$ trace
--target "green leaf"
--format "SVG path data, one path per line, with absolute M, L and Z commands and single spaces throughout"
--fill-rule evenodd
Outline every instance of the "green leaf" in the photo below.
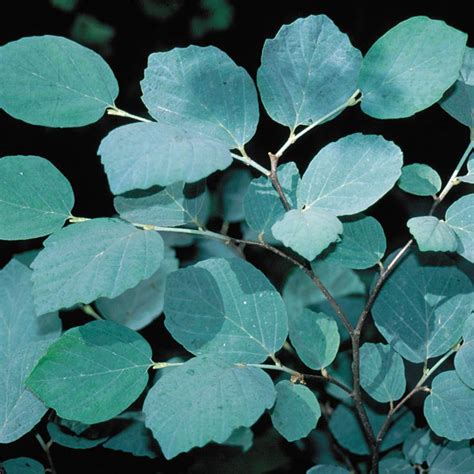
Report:
M 414 474 L 414 469 L 409 462 L 400 456 L 395 456 L 387 457 L 391 455 L 389 454 L 388 456 L 381 460 L 379 466 L 379 470 L 380 474 Z
M 403 167 L 401 176 L 397 184 L 402 190 L 408 193 L 420 196 L 433 196 L 441 189 L 442 183 L 440 176 L 434 169 L 427 165 L 416 163 L 409 165 Z
M 246 71 L 235 64 L 227 54 L 213 46 L 202 47 L 190 46 L 186 48 L 175 48 L 166 52 L 154 53 L 149 56 L 144 78 L 141 83 L 143 94 L 142 98 L 150 113 L 159 122 L 174 125 L 223 142 L 230 148 L 240 148 L 251 139 L 256 130 L 259 116 L 257 93 L 254 83 Z
M 470 128 L 474 128 L 474 48 L 466 47 L 462 66 L 457 80 L 452 87 L 448 90 L 439 103 L 442 108 L 456 120 Z
M 155 185 L 166 186 L 179 181 L 194 182 L 206 177 L 215 171 L 227 168 L 232 162 L 231 156 L 226 146 L 222 142 L 169 125 L 154 123 L 136 123 L 116 128 L 103 139 L 98 150 L 107 175 L 111 191 L 115 194 L 119 194 L 135 189 L 146 189 Z
M 266 110 L 272 119 L 294 130 L 299 125 L 309 125 L 344 104 L 357 89 L 357 81 L 362 59 L 360 51 L 353 47 L 347 35 L 341 32 L 333 22 L 325 15 L 312 16 L 301 18 L 288 25 L 284 25 L 274 38 L 265 41 L 261 59 L 262 63 L 257 74 L 258 87 Z
M 313 260 L 318 255 L 333 242 L 339 239 L 339 235 L 343 232 L 343 226 L 339 219 L 333 214 L 324 210 L 316 208 L 308 208 L 302 210 L 294 209 L 287 212 L 271 228 L 273 235 L 285 245 L 304 257 L 309 260 Z
M 373 398 L 379 402 L 387 402 L 397 400 L 403 396 L 406 388 L 405 369 L 403 361 L 401 357 L 390 346 L 379 343 L 365 343 L 360 350 L 360 357 L 361 361 L 360 372 L 361 387 Z
M 250 227 L 259 234 L 266 234 L 271 236 L 271 226 L 285 213 L 285 209 L 278 194 L 275 190 L 270 180 L 266 177 L 260 177 L 260 178 L 252 180 L 244 197 L 243 206 L 245 219 Z M 277 167 L 277 174 L 283 191 L 288 201 L 292 207 L 296 206 L 297 199 L 296 192 L 300 179 L 298 168 L 294 162 L 290 162 Z
M 0 240 L 18 240 L 35 238 L 47 235 L 61 228 L 68 217 L 74 204 L 74 195 L 70 183 L 51 163 L 43 158 L 35 156 L 22 156 L 8 156 L 0 159 Z
M 38 314 L 69 307 L 77 303 L 89 303 L 102 296 L 112 298 L 135 286 L 142 280 L 148 278 L 156 272 L 163 258 L 164 248 L 163 240 L 157 233 L 137 229 L 131 225 L 118 220 L 101 218 L 69 226 L 57 232 L 44 241 L 44 248 L 32 264 L 33 271 L 33 293 Z
M 147 342 L 136 332 L 110 321 L 96 321 L 71 329 L 52 345 L 28 378 L 27 387 L 62 417 L 91 424 L 105 421 L 119 414 L 138 398 L 148 382 L 147 370 L 151 365 L 151 349 Z
M 80 13 L 74 17 L 74 21 L 71 27 L 71 32 L 70 34 L 72 38 L 82 44 L 85 44 L 93 46 L 101 47 L 107 51 L 107 48 L 114 37 L 116 32 L 114 27 L 97 19 L 97 18 L 88 14 Z
M 201 447 L 212 441 L 219 443 L 225 442 L 236 428 L 243 426 L 248 427 L 254 424 L 264 411 L 274 404 L 276 394 L 273 383 L 268 375 L 260 369 L 234 366 L 217 358 L 202 356 L 193 359 L 164 374 L 150 390 L 145 400 L 143 409 L 146 416 L 146 424 L 152 431 L 159 443 L 166 459 L 172 458 L 195 447 Z
M 470 184 L 474 184 L 474 153 L 471 153 L 467 162 L 467 170 L 468 170 L 467 174 L 462 176 L 458 176 L 458 179 L 463 182 L 469 183 Z
M 221 189 L 220 189 L 222 209 L 222 217 L 225 221 L 230 223 L 243 221 L 244 219 L 243 200 L 252 179 L 252 174 L 246 169 L 234 169 L 225 175 L 221 182 Z
M 339 351 L 334 361 L 329 368 L 329 371 L 332 376 L 343 383 L 348 387 L 352 387 L 353 378 L 352 375 L 352 356 L 349 351 Z M 337 399 L 343 401 L 347 405 L 352 405 L 353 401 L 350 395 L 339 387 L 333 384 L 326 384 L 325 390 L 328 394 Z
M 461 347 L 457 352 L 454 360 L 454 364 L 457 374 L 462 381 L 471 388 L 474 389 L 474 372 L 472 368 L 474 367 L 474 314 L 472 314 L 465 322 L 462 335 L 463 343 Z
M 332 414 L 329 423 L 330 431 L 341 446 L 353 453 L 361 455 L 368 455 L 370 451 L 359 421 L 353 409 L 349 408 L 344 404 L 339 404 Z M 385 451 L 403 442 L 414 424 L 414 416 L 409 410 L 403 410 L 395 414 L 393 422 L 387 432 L 380 447 L 380 452 Z M 370 408 L 366 407 L 368 417 L 371 425 L 375 433 L 378 432 L 386 418 L 386 414 L 379 414 Z
M 31 430 L 40 420 L 47 410 L 43 403 L 24 387 L 24 382 L 27 377 L 47 348 L 61 333 L 61 323 L 57 314 L 49 314 L 38 317 L 34 311 L 31 280 L 31 270 L 14 259 L 0 271 L 0 407 L 0 443 L 10 443 L 20 438 Z
M 455 371 L 445 371 L 434 378 L 432 383 L 430 395 L 425 399 L 424 408 L 424 414 L 431 429 L 438 435 L 453 441 L 459 441 L 472 438 L 474 437 L 474 391 L 464 384 L 458 376 Z
M 360 215 L 343 219 L 343 231 L 342 240 L 334 246 L 334 248 L 325 256 L 325 260 L 329 262 L 334 262 L 346 267 L 354 269 L 365 269 L 373 266 L 382 259 L 386 249 L 386 238 L 382 227 L 376 219 L 369 216 Z
M 92 439 L 88 438 L 84 436 L 79 436 L 73 433 L 68 433 L 62 430 L 60 425 L 50 422 L 47 425 L 47 431 L 54 443 L 72 449 L 89 449 L 98 446 L 107 440 L 108 436 Z
M 235 258 L 231 259 L 214 258 L 206 260 L 172 273 L 168 278 L 165 296 L 165 326 L 174 338 L 194 355 L 215 354 L 226 360 L 233 362 L 260 363 L 281 348 L 288 334 L 288 327 L 286 309 L 278 292 L 261 272 L 244 260 Z
M 396 351 L 403 357 L 415 363 L 421 363 L 430 358 L 439 356 L 445 353 L 460 339 L 463 325 L 472 308 L 472 284 L 467 276 L 454 265 L 452 261 L 442 254 L 427 254 L 411 253 L 400 262 L 382 288 L 374 304 L 372 312 L 376 327 Z
M 37 461 L 31 458 L 23 457 L 19 457 L 1 462 L 0 467 L 4 469 L 5 474 L 44 474 L 45 470 L 43 466 Z
M 429 474 L 465 474 L 474 471 L 474 453 L 468 442 L 460 442 L 458 443 L 450 442 L 440 449 L 433 452 L 428 458 L 429 470 Z
M 315 427 L 321 415 L 321 412 L 317 398 L 311 390 L 304 386 L 291 383 L 290 381 L 285 380 L 276 384 L 277 395 L 275 404 L 271 412 L 271 417 L 272 423 L 275 428 L 286 440 L 291 442 L 306 437 Z
M 231 446 L 240 447 L 243 452 L 247 452 L 251 448 L 253 444 L 254 435 L 251 429 L 247 427 L 241 427 L 234 430 L 230 436 L 223 444 L 227 446 Z
M 376 202 L 393 187 L 400 175 L 400 169 L 402 165 L 402 153 L 399 147 L 380 136 L 357 133 L 345 137 L 322 148 L 310 163 L 298 188 L 298 207 L 303 208 L 317 208 L 326 210 L 337 215 L 350 215 L 363 211 Z
M 78 2 L 78 0 L 49 0 L 49 3 L 56 8 L 57 8 L 65 12 L 69 12 L 73 11 L 76 7 Z
M 455 233 L 447 223 L 433 216 L 423 216 L 409 219 L 407 223 L 408 228 L 418 244 L 418 248 L 422 251 L 431 251 L 452 252 L 456 251 L 458 244 L 458 239 Z
M 317 313 L 305 308 L 301 314 L 291 314 L 289 318 L 289 330 L 291 342 L 302 362 L 309 367 L 315 370 L 319 370 L 327 366 L 332 363 L 336 356 L 339 348 L 340 338 L 336 321 L 323 313 Z
M 359 79 L 359 86 L 363 95 L 361 107 L 364 112 L 373 117 L 383 119 L 408 117 L 436 103 L 447 89 L 456 81 L 462 62 L 467 39 L 467 35 L 447 25 L 443 22 L 422 16 L 416 16 L 403 21 L 391 29 L 375 42 L 364 57 Z
M 65 38 L 57 36 L 46 35 L 22 38 L 0 47 L 0 107 L 13 117 L 31 124 L 53 127 L 75 127 L 87 125 L 100 119 L 108 107 L 113 107 L 119 90 L 117 82 L 111 69 L 103 59 L 93 51 Z
M 474 194 L 470 194 L 460 198 L 450 206 L 446 212 L 446 222 L 454 231 L 457 235 L 460 242 L 458 246 L 457 252 L 462 256 L 474 264 Z
M 330 465 L 319 465 L 311 468 L 305 473 L 308 474 L 349 474 L 349 471 L 345 469 L 338 466 Z
M 411 463 L 420 465 L 426 462 L 429 453 L 436 445 L 433 440 L 431 431 L 427 429 L 417 429 L 408 436 L 403 444 L 403 453 L 406 459 L 410 461 Z

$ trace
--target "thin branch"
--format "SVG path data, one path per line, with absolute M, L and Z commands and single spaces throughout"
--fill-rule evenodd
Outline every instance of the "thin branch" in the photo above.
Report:
M 286 197 L 279 181 L 277 173 L 277 169 L 279 158 L 275 154 L 267 153 L 270 159 L 271 167 L 269 178 L 271 181 L 274 188 L 277 192 L 284 207 L 286 211 L 290 211 L 291 207 Z
M 236 160 L 240 161 L 248 166 L 252 167 L 257 170 L 262 174 L 268 177 L 270 176 L 270 171 L 253 160 L 247 155 L 243 156 L 235 153 L 231 153 L 232 158 L 236 159 Z
M 152 122 L 152 120 L 129 113 L 125 111 L 114 106 L 113 107 L 109 107 L 106 111 L 108 115 L 118 116 L 132 119 L 138 121 L 148 123 Z
M 52 458 L 50 451 L 51 445 L 52 447 L 53 441 L 51 440 L 45 442 L 41 435 L 37 433 L 36 432 L 35 437 L 43 450 L 44 451 L 48 461 L 49 466 L 49 470 L 52 474 L 56 474 L 56 472 Z
M 97 320 L 103 320 L 104 318 L 97 313 L 93 307 L 89 304 L 81 304 L 80 307 L 81 310 L 86 314 Z

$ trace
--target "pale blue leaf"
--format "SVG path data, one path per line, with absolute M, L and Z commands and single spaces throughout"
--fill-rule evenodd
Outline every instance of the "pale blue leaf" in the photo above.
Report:
M 458 176 L 458 179 L 463 182 L 469 183 L 470 184 L 474 184 L 474 153 L 471 153 L 467 162 L 467 174 L 462 176 Z
M 44 248 L 33 262 L 33 293 L 38 314 L 69 307 L 77 303 L 89 303 L 101 296 L 112 298 L 119 295 L 129 288 L 136 286 L 140 281 L 153 275 L 160 265 L 163 258 L 164 248 L 163 240 L 156 232 L 142 231 L 127 223 L 114 219 L 100 218 L 69 226 L 57 232 L 44 241 Z
M 345 137 L 322 148 L 310 163 L 298 188 L 298 206 L 302 208 L 306 207 L 323 209 L 337 215 L 350 215 L 363 211 L 376 202 L 393 187 L 400 175 L 402 163 L 402 152 L 398 146 L 378 135 L 365 135 L 357 133 Z
M 271 413 L 271 417 L 272 423 L 276 430 L 288 441 L 292 442 L 305 437 L 314 429 L 321 415 L 321 412 L 317 398 L 311 390 L 303 385 L 294 384 L 289 381 L 285 380 L 276 384 L 275 388 L 277 393 L 276 401 Z
M 462 256 L 474 264 L 474 194 L 470 194 L 460 198 L 450 206 L 446 212 L 446 222 L 454 231 L 457 235 L 460 242 L 458 246 L 457 252 Z
M 166 52 L 155 53 L 149 56 L 144 78 L 141 83 L 143 94 L 142 98 L 150 113 L 158 121 L 181 127 L 223 142 L 230 148 L 240 148 L 252 138 L 256 130 L 259 116 L 257 93 L 254 83 L 246 71 L 235 64 L 227 54 L 213 46 L 202 47 L 190 46 L 186 48 L 175 48 Z
M 257 75 L 258 87 L 266 110 L 272 119 L 294 130 L 299 125 L 309 125 L 342 105 L 353 95 L 357 88 L 357 80 L 362 59 L 360 51 L 353 47 L 347 35 L 341 32 L 333 22 L 325 15 L 312 16 L 301 18 L 288 25 L 282 26 L 275 38 L 266 40 L 262 52 L 262 62 Z
M 408 436 L 403 444 L 403 453 L 406 459 L 410 461 L 411 463 L 420 465 L 427 461 L 428 455 L 431 450 L 436 447 L 436 445 L 433 440 L 431 431 L 428 429 L 417 429 Z
M 380 461 L 379 466 L 379 474 L 414 474 L 415 470 L 413 466 L 406 460 L 400 456 L 388 456 Z
M 374 304 L 372 312 L 376 327 L 390 344 L 403 357 L 417 364 L 445 353 L 460 339 L 464 323 L 471 312 L 473 303 L 472 284 L 467 276 L 454 265 L 452 261 L 442 254 L 427 254 L 411 253 L 398 264 L 382 288 Z
M 168 278 L 165 296 L 165 325 L 175 339 L 193 354 L 216 354 L 228 361 L 254 363 L 262 362 L 281 348 L 288 334 L 288 327 L 286 309 L 279 294 L 264 274 L 243 259 L 225 259 L 217 258 L 203 261 L 172 273 Z
M 0 240 L 23 240 L 47 235 L 61 228 L 70 215 L 74 202 L 74 195 L 70 183 L 51 163 L 43 158 L 35 156 L 8 156 L 0 159 Z
M 225 144 L 217 140 L 172 126 L 161 123 L 136 123 L 119 127 L 108 134 L 102 141 L 98 150 L 107 175 L 111 191 L 115 194 L 120 194 L 134 189 L 146 189 L 155 185 L 166 186 L 179 181 L 194 182 L 206 177 L 215 171 L 227 168 L 232 162 L 232 158 Z
M 241 448 L 243 452 L 247 452 L 251 448 L 253 444 L 254 435 L 251 429 L 247 427 L 241 427 L 234 430 L 230 436 L 223 444 L 227 446 L 232 446 Z
M 246 169 L 234 169 L 225 175 L 221 182 L 220 194 L 221 196 L 222 216 L 223 220 L 231 223 L 243 221 L 244 219 L 243 200 L 252 179 L 252 174 Z
M 353 382 L 352 369 L 352 354 L 348 351 L 339 351 L 335 359 L 328 369 L 331 376 L 343 383 L 348 387 L 352 387 Z M 325 390 L 328 394 L 337 399 L 342 401 L 347 405 L 352 405 L 353 401 L 350 395 L 339 387 L 329 383 L 325 385 Z
M 101 118 L 108 107 L 112 107 L 118 94 L 118 84 L 111 69 L 103 59 L 93 51 L 63 37 L 46 35 L 21 38 L 0 47 L 0 107 L 12 116 L 31 124 L 53 127 L 74 127 L 86 125 L 95 122 Z
M 436 103 L 450 86 L 456 81 L 463 59 L 467 35 L 449 26 L 442 21 L 434 20 L 424 16 L 416 16 L 403 21 L 391 29 L 375 42 L 364 57 L 359 79 L 359 85 L 363 95 L 361 107 L 364 112 L 373 117 L 382 119 L 407 117 Z
M 474 314 L 472 314 L 466 321 L 462 333 L 463 343 L 461 347 L 457 352 L 454 360 L 454 364 L 457 374 L 463 382 L 474 390 Z
M 429 471 L 430 474 L 465 474 L 474 472 L 474 453 L 468 442 L 450 442 L 434 452 L 428 457 Z
M 441 189 L 442 183 L 439 174 L 431 167 L 425 164 L 414 163 L 403 167 L 401 176 L 397 184 L 399 188 L 408 193 L 420 196 L 433 196 Z
M 21 457 L 7 460 L 0 463 L 0 467 L 4 470 L 5 474 L 43 474 L 46 472 L 43 466 L 37 461 L 31 458 Z
M 163 375 L 150 390 L 145 400 L 143 409 L 146 416 L 146 425 L 151 429 L 161 448 L 166 459 L 172 458 L 195 447 L 201 447 L 212 441 L 219 443 L 225 442 L 236 428 L 243 426 L 248 427 L 254 424 L 266 409 L 271 408 L 274 403 L 276 395 L 273 383 L 269 376 L 261 369 L 235 366 L 216 358 L 201 356 L 193 359 Z
M 423 216 L 409 219 L 407 225 L 411 233 L 417 242 L 418 248 L 422 251 L 430 251 L 455 252 L 458 246 L 458 239 L 456 234 L 446 222 L 433 216 Z

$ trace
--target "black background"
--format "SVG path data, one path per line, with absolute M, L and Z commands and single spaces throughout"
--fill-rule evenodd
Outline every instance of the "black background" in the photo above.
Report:
M 473 9 L 460 9 L 461 2 L 426 2 L 414 1 L 400 8 L 399 2 L 281 1 L 233 0 L 234 18 L 231 27 L 224 32 L 210 33 L 198 40 L 190 37 L 189 19 L 201 10 L 197 1 L 184 1 L 185 7 L 169 21 L 158 21 L 145 17 L 138 1 L 127 0 L 105 1 L 81 0 L 76 11 L 89 13 L 114 26 L 116 34 L 106 58 L 117 78 L 121 89 L 117 102 L 118 107 L 139 115 L 146 115 L 146 110 L 141 101 L 139 84 L 150 53 L 190 44 L 214 45 L 225 51 L 254 78 L 260 61 L 260 54 L 264 40 L 275 35 L 281 25 L 311 14 L 327 14 L 364 54 L 375 40 L 391 27 L 410 16 L 423 15 L 446 21 L 450 25 L 468 33 L 472 25 Z M 71 182 L 76 196 L 75 216 L 110 216 L 113 212 L 112 199 L 102 167 L 96 154 L 100 141 L 112 128 L 127 123 L 121 118 L 107 117 L 90 126 L 74 129 L 52 129 L 33 126 L 14 119 L 0 110 L 0 156 L 26 154 L 43 156 L 53 162 Z M 316 129 L 285 153 L 284 161 L 295 160 L 302 172 L 309 161 L 322 146 L 350 133 L 359 132 L 380 134 L 399 145 L 404 152 L 404 164 L 418 162 L 430 164 L 438 171 L 445 183 L 466 146 L 469 138 L 467 129 L 449 117 L 436 105 L 408 119 L 381 121 L 365 116 L 357 106 L 346 111 L 338 118 Z M 65 13 L 51 7 L 48 1 L 8 1 L 8 8 L 3 4 L 0 14 L 0 45 L 30 35 L 52 34 L 68 36 L 75 13 Z M 98 448 L 86 453 L 55 447 L 53 453 L 59 473 L 76 471 L 95 472 L 186 472 L 187 461 L 180 458 L 166 465 L 137 460 L 127 455 Z M 430 198 L 410 198 L 400 191 L 394 190 L 370 211 L 382 224 L 389 240 L 389 251 L 407 239 L 406 220 L 408 216 L 423 213 L 431 205 Z M 262 116 L 257 134 L 247 147 L 250 155 L 266 166 L 266 152 L 277 150 L 286 139 L 288 130 L 266 118 L 262 107 Z M 43 454 L 34 441 L 31 433 L 16 442 L 0 448 L 0 459 L 26 455 L 45 462 Z M 22 242 L 0 242 L 0 268 L 17 252 L 40 246 L 41 239 Z M 448 200 L 448 205 L 456 196 L 456 189 Z M 211 179 L 211 187 L 219 177 Z

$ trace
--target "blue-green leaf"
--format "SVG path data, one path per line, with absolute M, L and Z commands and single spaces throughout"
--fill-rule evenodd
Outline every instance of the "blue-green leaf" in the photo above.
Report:
M 301 314 L 290 314 L 289 319 L 289 330 L 291 342 L 295 349 L 299 357 L 304 364 L 313 369 L 318 370 L 328 366 L 335 358 L 339 348 L 340 338 L 336 321 L 323 313 L 317 313 L 305 308 Z
M 113 298 L 129 288 L 136 286 L 140 281 L 149 277 L 156 272 L 163 258 L 164 248 L 163 240 L 157 233 L 139 230 L 131 225 L 118 220 L 101 218 L 69 226 L 50 236 L 44 243 L 44 248 L 32 264 L 33 271 L 33 293 L 38 314 L 69 307 L 77 303 L 89 303 L 102 296 Z
M 310 163 L 298 188 L 298 207 L 303 208 L 317 208 L 326 210 L 336 215 L 350 215 L 363 211 L 376 202 L 393 187 L 399 177 L 402 164 L 402 153 L 399 147 L 380 136 L 357 133 L 345 137 L 322 148 Z
M 214 139 L 172 126 L 160 123 L 134 123 L 116 128 L 103 139 L 98 151 L 106 172 L 111 190 L 115 194 L 119 194 L 135 189 L 146 189 L 155 185 L 166 186 L 179 181 L 194 182 L 206 177 L 215 171 L 227 168 L 232 162 L 231 156 L 225 144 Z
M 341 32 L 333 22 L 325 15 L 312 16 L 301 18 L 288 25 L 284 25 L 273 39 L 266 40 L 262 53 L 262 62 L 257 75 L 258 87 L 266 110 L 272 119 L 294 130 L 299 125 L 309 125 L 344 104 L 357 89 L 357 80 L 362 59 L 360 51 L 353 47 L 347 35 Z
M 414 474 L 414 469 L 408 461 L 401 456 L 396 455 L 392 456 L 390 454 L 379 462 L 379 470 L 380 474 Z
M 408 193 L 420 196 L 434 196 L 441 188 L 442 182 L 438 173 L 428 165 L 424 164 L 415 163 L 403 167 L 401 176 L 397 184 L 404 191 Z
M 244 219 L 243 200 L 252 179 L 252 174 L 246 169 L 234 169 L 227 173 L 222 180 L 220 189 L 222 210 L 222 217 L 225 221 L 230 223 L 243 221 Z
M 362 387 L 371 397 L 380 402 L 386 402 L 398 400 L 404 393 L 406 388 L 405 369 L 403 361 L 401 357 L 390 346 L 379 343 L 365 343 L 360 350 L 360 381 Z
M 47 235 L 61 228 L 68 217 L 74 204 L 74 195 L 70 183 L 51 163 L 43 158 L 35 156 L 8 156 L 0 159 L 0 240 L 17 240 L 28 239 Z
M 147 370 L 151 365 L 151 347 L 139 334 L 129 329 L 110 321 L 95 321 L 85 325 L 71 329 L 64 334 L 59 340 L 51 345 L 46 354 L 39 362 L 27 380 L 27 387 L 62 417 L 91 424 L 105 421 L 119 414 L 138 398 L 148 382 Z
M 5 474 L 43 474 L 46 472 L 43 466 L 37 461 L 31 458 L 19 457 L 0 462 L 0 468 L 4 469 Z
M 469 183 L 470 184 L 474 184 L 474 152 L 472 152 L 469 157 L 469 158 L 467 162 L 467 173 L 466 175 L 458 176 L 458 179 L 463 182 Z
M 0 47 L 0 107 L 12 116 L 31 124 L 53 127 L 75 127 L 90 124 L 100 119 L 108 107 L 112 107 L 118 94 L 118 85 L 111 69 L 103 59 L 93 51 L 63 37 L 47 35 L 41 36 L 26 37 Z
M 455 252 L 458 246 L 458 239 L 455 233 L 447 223 L 433 216 L 423 216 L 409 219 L 407 225 L 411 233 L 415 239 L 421 251 L 430 251 Z
M 464 323 L 472 309 L 472 284 L 467 276 L 453 265 L 453 262 L 442 254 L 427 254 L 411 253 L 400 262 L 382 288 L 374 304 L 372 312 L 375 324 L 383 336 L 402 357 L 416 363 L 420 363 L 445 353 L 460 339 Z
M 454 364 L 457 374 L 463 382 L 471 388 L 474 389 L 474 369 L 473 371 L 474 363 L 474 314 L 472 314 L 465 322 L 462 334 L 463 344 L 456 354 L 454 361 Z
M 339 235 L 343 232 L 343 226 L 340 220 L 333 214 L 322 209 L 308 207 L 302 210 L 294 209 L 286 212 L 271 228 L 273 236 L 287 246 L 308 260 L 312 260 L 332 243 L 339 239 Z
M 462 256 L 474 264 L 474 194 L 470 194 L 460 198 L 450 206 L 446 212 L 446 222 L 454 231 L 457 235 L 460 242 L 458 246 L 457 252 Z
M 336 466 L 332 465 L 321 465 L 323 464 L 312 467 L 305 473 L 308 474 L 349 474 L 349 471 L 341 467 Z
M 232 446 L 241 448 L 243 452 L 247 452 L 252 446 L 254 437 L 253 431 L 247 427 L 240 427 L 235 429 L 230 436 L 223 444 L 227 446 Z
M 272 423 L 275 428 L 286 440 L 291 442 L 306 437 L 315 427 L 321 415 L 319 404 L 317 399 L 313 392 L 305 386 L 294 384 L 289 381 L 284 380 L 276 384 L 277 395 L 275 404 L 271 412 L 271 417 Z
M 375 42 L 364 57 L 359 79 L 359 85 L 363 95 L 361 107 L 364 112 L 373 117 L 382 119 L 407 117 L 436 103 L 447 89 L 456 81 L 463 59 L 467 35 L 447 25 L 446 23 L 423 16 L 416 16 L 403 21 L 391 29 Z
M 463 63 L 457 80 L 452 87 L 448 90 L 439 103 L 442 108 L 456 120 L 470 128 L 474 128 L 474 48 L 467 47 L 465 50 Z
M 200 447 L 212 441 L 219 443 L 225 442 L 237 427 L 253 425 L 266 409 L 270 408 L 274 403 L 276 395 L 273 383 L 269 376 L 260 369 L 234 366 L 217 358 L 197 357 L 174 369 L 165 373 L 152 388 L 145 399 L 143 410 L 146 416 L 146 425 L 151 429 L 161 448 L 166 459 L 174 457 L 180 453 L 188 451 L 194 447 Z
M 343 219 L 343 232 L 341 241 L 335 245 L 325 257 L 325 261 L 337 263 L 348 268 L 357 269 L 365 269 L 373 266 L 382 259 L 386 249 L 386 238 L 382 227 L 376 219 L 369 216 L 360 215 Z
M 453 441 L 459 441 L 474 438 L 474 391 L 464 384 L 458 376 L 455 371 L 445 371 L 434 378 L 432 384 L 430 394 L 425 400 L 424 407 L 424 414 L 431 429 L 438 435 L 449 439 Z
M 260 178 L 252 180 L 245 195 L 243 205 L 245 219 L 250 227 L 259 234 L 262 234 L 268 241 L 268 234 L 271 239 L 271 226 L 285 213 L 285 209 L 278 194 L 275 190 L 270 180 L 266 177 L 260 177 Z M 296 193 L 297 187 L 300 181 L 299 171 L 294 162 L 290 162 L 282 165 L 277 170 L 277 174 L 283 191 L 288 201 L 292 207 L 295 207 L 297 202 Z
M 263 361 L 281 348 L 288 334 L 288 327 L 286 309 L 278 292 L 262 273 L 246 261 L 237 258 L 229 259 L 216 258 L 206 260 L 180 270 L 169 275 L 165 295 L 165 325 L 175 339 L 193 354 L 216 354 L 228 361 L 237 362 L 258 363 Z
M 328 371 L 333 377 L 343 383 L 348 387 L 352 387 L 352 356 L 349 351 L 339 351 L 333 363 L 329 366 Z M 339 400 L 343 401 L 347 405 L 352 405 L 353 401 L 350 395 L 339 387 L 333 384 L 327 383 L 324 390 L 330 395 Z
M 255 132 L 259 117 L 257 94 L 253 81 L 244 69 L 236 65 L 226 53 L 212 46 L 202 47 L 190 46 L 186 48 L 175 48 L 166 52 L 155 53 L 149 56 L 144 78 L 141 83 L 143 94 L 142 98 L 151 115 L 159 121 L 187 129 L 223 142 L 230 148 L 240 148 L 251 139 Z
M 428 457 L 429 473 L 432 474 L 464 474 L 474 472 L 474 453 L 473 448 L 469 446 L 469 442 L 450 442 L 439 449 L 434 450 Z
M 428 429 L 417 429 L 408 436 L 403 444 L 403 453 L 406 459 L 412 463 L 421 465 L 427 460 L 429 452 L 436 446 L 432 438 L 432 432 Z
M 47 425 L 47 430 L 49 435 L 53 442 L 57 444 L 68 448 L 75 449 L 89 449 L 99 445 L 106 441 L 108 437 L 100 437 L 92 439 L 84 436 L 80 436 L 73 433 L 68 433 L 62 430 L 60 425 L 55 423 L 49 422 Z

